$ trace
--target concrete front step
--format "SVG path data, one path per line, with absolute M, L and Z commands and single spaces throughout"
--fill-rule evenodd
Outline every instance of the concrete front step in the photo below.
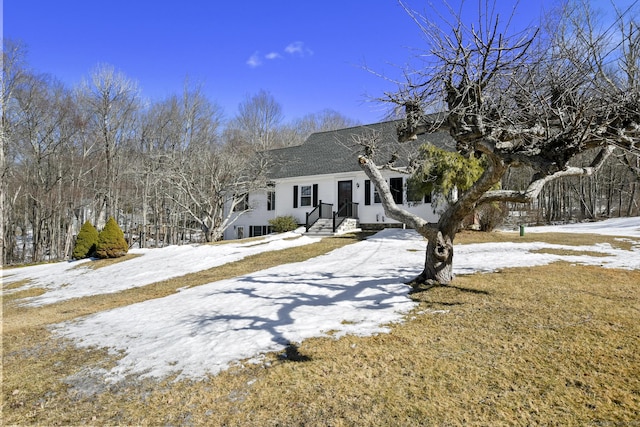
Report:
M 320 219 L 304 234 L 312 236 L 332 236 L 334 235 L 357 230 L 358 222 L 356 219 L 348 219 L 344 221 L 335 233 L 333 231 L 333 220 L 329 219 Z

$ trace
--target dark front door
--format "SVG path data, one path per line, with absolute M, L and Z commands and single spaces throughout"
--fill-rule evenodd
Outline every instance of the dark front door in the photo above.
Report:
M 353 215 L 352 210 L 352 181 L 351 180 L 347 181 L 338 181 L 338 216 L 350 217 Z

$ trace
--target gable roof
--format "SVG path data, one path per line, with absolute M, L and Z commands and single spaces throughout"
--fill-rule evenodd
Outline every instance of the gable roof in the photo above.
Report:
M 418 135 L 417 140 L 402 143 L 398 142 L 396 127 L 399 121 L 389 121 L 379 123 L 311 134 L 302 145 L 278 149 L 269 150 L 264 152 L 269 159 L 270 165 L 268 176 L 272 179 L 361 171 L 358 161 L 358 156 L 364 152 L 365 148 L 357 143 L 355 139 L 376 136 L 381 143 L 376 148 L 374 159 L 378 164 L 386 164 L 394 153 L 398 153 L 397 167 L 407 166 L 407 160 L 411 153 L 416 153 L 419 146 L 429 143 L 452 152 L 455 148 L 455 144 L 448 132 L 441 130 L 431 133 Z

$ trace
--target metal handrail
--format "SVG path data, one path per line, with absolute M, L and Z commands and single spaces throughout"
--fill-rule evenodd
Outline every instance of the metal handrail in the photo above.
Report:
M 318 205 L 310 212 L 306 214 L 306 218 L 305 227 L 307 232 L 320 218 L 330 219 L 333 205 L 325 203 L 319 201 Z

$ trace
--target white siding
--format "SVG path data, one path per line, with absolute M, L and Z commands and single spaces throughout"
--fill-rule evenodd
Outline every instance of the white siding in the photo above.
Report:
M 352 180 L 353 202 L 358 204 L 359 219 L 361 224 L 397 224 L 397 221 L 387 218 L 381 203 L 375 203 L 373 195 L 373 182 L 371 186 L 371 205 L 365 205 L 365 181 L 369 178 L 362 172 L 350 172 L 339 174 L 296 177 L 277 180 L 275 186 L 276 199 L 275 210 L 267 211 L 267 199 L 266 192 L 252 193 L 249 197 L 249 203 L 253 211 L 243 214 L 225 233 L 225 239 L 235 239 L 237 235 L 237 227 L 244 227 L 244 237 L 249 237 L 249 226 L 255 226 L 268 225 L 268 220 L 280 216 L 293 216 L 299 224 L 305 225 L 306 213 L 313 211 L 313 206 L 300 206 L 301 187 L 317 185 L 317 200 L 328 204 L 332 204 L 334 211 L 338 209 L 337 203 L 338 193 L 338 182 Z M 437 221 L 438 215 L 434 213 L 431 203 L 407 203 L 405 187 L 404 192 L 403 208 L 430 221 Z M 384 178 L 401 177 L 398 173 L 383 171 Z M 297 207 L 294 207 L 294 186 L 298 186 L 298 198 Z
M 224 240 L 232 240 L 237 238 L 238 234 L 238 227 L 244 227 L 244 238 L 249 237 L 249 226 L 265 226 L 269 224 L 268 221 L 276 216 L 274 211 L 267 211 L 267 191 L 262 192 L 253 192 L 249 194 L 249 205 L 252 210 L 241 215 L 237 219 L 224 233 Z M 276 193 L 276 208 L 278 204 L 278 196 Z

